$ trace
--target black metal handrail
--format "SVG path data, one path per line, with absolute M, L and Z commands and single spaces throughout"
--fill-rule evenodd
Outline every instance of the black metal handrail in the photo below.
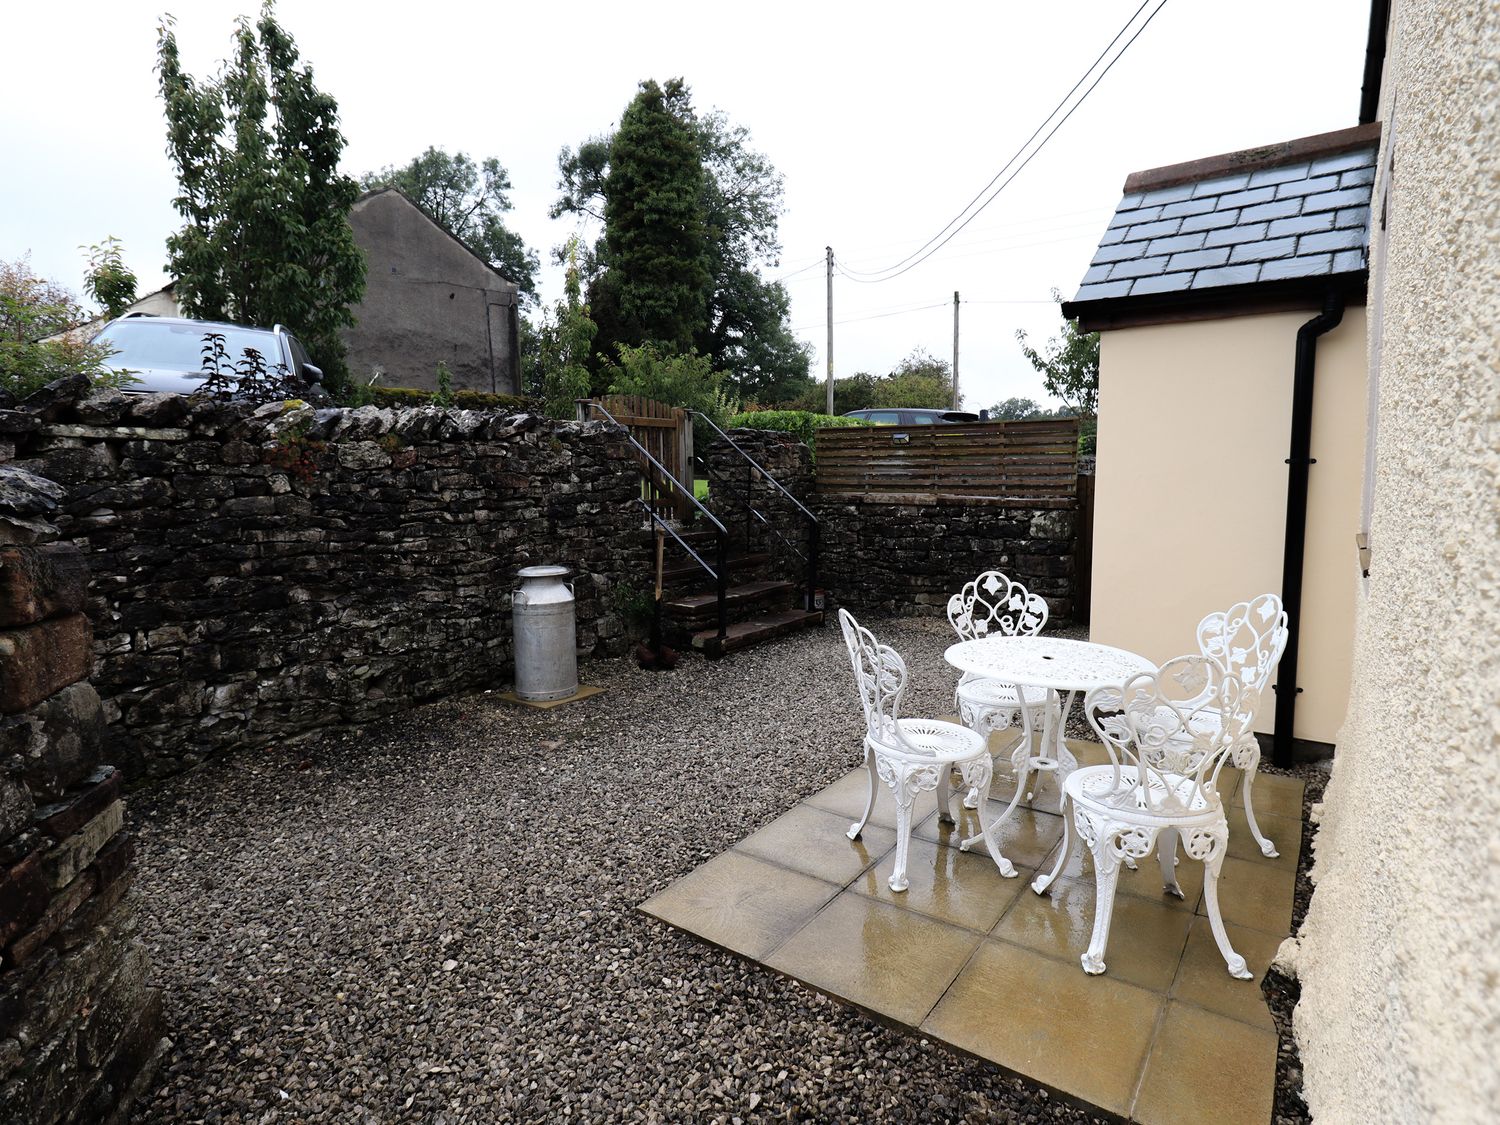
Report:
M 808 551 L 806 555 L 796 552 L 806 564 L 804 606 L 807 611 L 813 611 L 815 604 L 820 542 L 820 520 L 709 417 L 701 411 L 689 409 L 688 413 L 703 420 L 764 480 L 768 482 L 800 511 L 807 519 Z M 759 518 L 766 527 L 771 528 L 770 522 L 749 501 L 749 487 L 747 482 L 746 507 Z M 778 539 L 787 540 L 777 532 Z M 703 463 L 707 465 L 706 454 Z
M 698 410 L 688 410 L 688 413 L 700 417 L 711 427 L 744 459 L 760 473 L 762 477 L 772 485 L 803 512 L 806 517 L 814 523 L 819 522 L 816 516 L 799 501 L 777 480 L 745 451 L 707 415 Z
M 765 514 L 743 497 L 732 491 L 728 491 L 730 497 L 747 510 L 747 514 L 759 522 L 763 529 L 775 536 L 793 554 L 805 564 L 807 556 L 772 524 Z M 714 472 L 705 460 L 702 466 L 707 473 L 710 482 L 728 482 L 727 478 Z
M 603 406 L 591 400 L 580 400 L 597 410 L 623 431 L 626 439 L 656 470 L 658 474 L 684 495 L 713 526 L 716 534 L 716 567 L 709 567 L 647 502 L 638 496 L 636 500 L 647 512 L 653 521 L 668 530 L 693 558 L 715 581 L 716 607 L 716 639 L 722 644 L 727 635 L 727 563 L 728 531 L 724 524 L 710 511 L 663 465 Z M 661 597 L 654 598 L 653 646 L 660 648 Z M 659 492 L 659 483 L 648 476 L 648 484 Z
M 620 423 L 607 409 L 592 400 L 581 400 L 588 406 L 599 411 L 612 423 L 625 431 L 625 436 L 634 448 L 704 516 L 712 523 L 718 532 L 727 535 L 727 529 L 696 497 L 693 492 L 676 479 L 672 472 L 663 465 L 629 432 L 629 428 Z
M 717 580 L 718 572 L 705 561 L 678 533 L 669 522 L 661 518 L 643 498 L 636 497 L 635 502 L 645 510 L 652 521 L 668 533 L 687 553 L 697 564 L 713 578 Z

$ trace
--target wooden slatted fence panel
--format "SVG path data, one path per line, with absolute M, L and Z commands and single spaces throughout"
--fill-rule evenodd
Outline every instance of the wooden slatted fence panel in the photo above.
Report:
M 690 496 L 694 479 L 691 416 L 683 409 L 637 395 L 608 395 L 593 400 L 629 430 L 633 438 L 668 471 Z M 663 518 L 675 515 L 688 519 L 693 506 L 680 489 L 663 479 L 647 460 L 637 455 L 643 475 L 643 495 Z M 591 419 L 599 420 L 603 415 L 581 407 Z
M 1007 500 L 1072 503 L 1077 490 L 1077 419 L 941 425 L 819 429 L 817 436 L 817 492 L 907 496 L 926 493 Z

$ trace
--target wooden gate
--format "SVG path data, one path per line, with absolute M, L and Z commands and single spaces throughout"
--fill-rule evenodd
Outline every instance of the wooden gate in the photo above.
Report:
M 693 506 L 690 501 L 694 486 L 692 418 L 686 410 L 640 396 L 628 395 L 607 395 L 596 399 L 579 401 L 579 418 L 586 420 L 606 420 L 604 414 L 588 405 L 596 404 L 627 429 L 637 444 L 672 475 L 673 481 L 667 481 L 645 456 L 636 451 L 636 457 L 641 466 L 643 495 L 661 517 L 689 518 Z

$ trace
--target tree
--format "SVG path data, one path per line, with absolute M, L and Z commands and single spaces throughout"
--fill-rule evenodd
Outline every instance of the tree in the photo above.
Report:
M 1041 416 L 1043 412 L 1039 404 L 1030 398 L 1012 397 L 996 404 L 990 408 L 989 413 L 992 420 L 1025 420 Z
M 534 328 L 536 364 L 528 380 L 529 387 L 543 399 L 547 415 L 558 418 L 570 418 L 575 413 L 575 401 L 590 394 L 591 380 L 587 363 L 597 329 L 582 301 L 581 281 L 578 263 L 578 239 L 569 242 L 569 263 L 565 278 L 565 298 L 558 302 L 551 317 L 544 312 L 538 326 Z
M 611 394 L 639 395 L 672 405 L 702 412 L 722 426 L 729 416 L 737 411 L 739 405 L 724 388 L 725 373 L 713 370 L 709 358 L 692 353 L 665 354 L 652 343 L 637 347 L 619 346 L 617 361 L 607 368 L 610 380 L 608 389 Z
M 261 325 L 285 324 L 305 342 L 333 390 L 346 381 L 340 329 L 353 324 L 352 308 L 363 295 L 366 265 L 347 217 L 359 190 L 355 181 L 337 170 L 343 147 L 335 99 L 316 88 L 311 66 L 299 65 L 296 45 L 274 18 L 273 5 L 267 0 L 257 21 L 237 20 L 233 53 L 215 78 L 202 82 L 183 72 L 171 20 L 159 29 L 157 69 L 168 127 L 168 152 L 177 169 L 179 193 L 173 203 L 187 224 L 167 241 L 169 267 L 177 278 L 176 296 L 186 316 Z
M 880 377 L 866 372 L 858 372 L 851 376 L 834 378 L 834 415 L 841 415 L 851 411 L 870 408 L 875 405 L 877 385 L 882 381 Z M 821 384 L 812 383 L 796 397 L 778 405 L 780 409 L 821 414 L 827 409 L 825 387 Z
M 596 350 L 650 344 L 663 353 L 690 353 L 706 316 L 710 282 L 707 234 L 703 205 L 703 172 L 688 106 L 688 90 L 679 78 L 664 87 L 647 80 L 623 114 L 610 151 L 609 169 L 604 182 L 604 229 L 601 259 L 604 269 L 591 304 L 599 315 L 600 335 Z
M 136 298 L 137 279 L 133 272 L 124 264 L 119 240 L 110 235 L 100 243 L 89 246 L 89 267 L 85 277 L 84 287 L 89 296 L 103 307 L 104 314 L 111 318 L 119 317 Z
M 687 88 L 678 81 L 668 84 L 672 109 L 693 131 L 701 172 L 700 204 L 706 239 L 706 262 L 710 277 L 704 312 L 692 334 L 693 347 L 709 358 L 713 369 L 723 371 L 736 393 L 745 399 L 766 402 L 786 401 L 810 390 L 810 349 L 793 335 L 788 324 L 789 298 L 783 285 L 761 279 L 758 270 L 779 261 L 777 226 L 783 206 L 783 179 L 765 156 L 751 149 L 748 129 L 733 125 L 723 113 L 694 114 Z M 575 150 L 564 149 L 559 158 L 561 196 L 551 211 L 554 218 L 567 214 L 605 220 L 619 134 L 590 137 Z M 620 278 L 609 258 L 606 238 L 593 254 L 585 253 L 583 271 L 597 297 L 592 303 L 601 322 L 601 336 L 596 349 L 610 356 L 608 340 L 628 335 L 628 325 L 615 325 L 609 290 Z
M 80 372 L 102 380 L 122 381 L 103 370 L 109 349 L 83 341 L 81 335 L 70 331 L 88 320 L 88 313 L 73 294 L 56 283 L 35 276 L 26 257 L 13 262 L 0 261 L 0 389 L 20 398 L 56 379 Z
M 777 229 L 783 206 L 783 178 L 765 156 L 751 148 L 748 128 L 732 124 L 723 112 L 716 110 L 696 118 L 696 130 L 704 171 L 704 209 L 709 232 L 709 251 L 712 279 L 708 322 L 696 343 L 718 368 L 727 371 L 741 397 L 776 403 L 811 388 L 811 350 L 789 330 L 789 295 L 783 285 L 760 278 L 757 267 L 777 265 L 781 253 Z
M 944 409 L 952 402 L 953 388 L 951 368 L 948 362 L 931 356 L 923 349 L 917 348 L 909 355 L 884 379 L 876 380 L 873 407 L 895 407 Z
M 1071 414 L 1080 417 L 1082 428 L 1092 421 L 1097 411 L 1100 333 L 1082 333 L 1075 320 L 1064 319 L 1062 334 L 1050 338 L 1041 353 L 1030 347 L 1025 330 L 1018 330 L 1016 334 L 1024 356 L 1042 376 L 1045 391 L 1064 402 Z M 1053 289 L 1053 299 L 1061 303 L 1061 294 Z
M 507 172 L 496 157 L 487 158 L 478 164 L 464 152 L 451 155 L 440 148 L 430 147 L 402 167 L 388 166 L 360 177 L 361 187 L 367 190 L 388 187 L 399 189 L 432 219 L 516 285 L 527 300 L 536 300 L 535 276 L 540 264 L 536 253 L 527 248 L 522 238 L 507 228 L 502 217 L 512 209 L 509 194 L 513 187 Z

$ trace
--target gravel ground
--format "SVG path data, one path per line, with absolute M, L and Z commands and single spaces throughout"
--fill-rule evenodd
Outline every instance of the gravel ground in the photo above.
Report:
M 360 732 L 277 751 L 242 754 L 135 795 L 141 849 L 138 901 L 175 1043 L 140 1120 L 233 1122 L 392 1121 L 1085 1121 L 1093 1118 L 1030 1084 L 906 1035 L 635 912 L 639 902 L 859 763 L 861 721 L 837 629 L 825 627 L 712 664 L 690 657 L 673 673 L 645 674 L 623 660 L 588 665 L 584 675 L 608 693 L 549 714 L 506 707 L 483 696 L 436 704 Z M 940 658 L 950 636 L 944 621 L 871 621 L 908 659 L 915 677 L 910 713 L 947 714 L 953 677 Z
M 1261 984 L 1280 1038 L 1274 1111 L 1274 1125 L 1310 1125 L 1312 1118 L 1302 1095 L 1302 1069 L 1299 1052 L 1292 1034 L 1292 1013 L 1301 995 L 1298 982 L 1278 972 L 1270 972 Z M 1311 806 L 1322 800 L 1330 774 L 1331 762 L 1324 761 L 1285 768 L 1262 765 L 1265 772 L 1301 777 L 1304 781 L 1303 806 L 1304 837 L 1299 854 L 1293 910 L 1292 933 L 1300 931 L 1314 888 L 1309 875 L 1313 858 L 1312 847 L 1317 828 L 1310 819 Z

